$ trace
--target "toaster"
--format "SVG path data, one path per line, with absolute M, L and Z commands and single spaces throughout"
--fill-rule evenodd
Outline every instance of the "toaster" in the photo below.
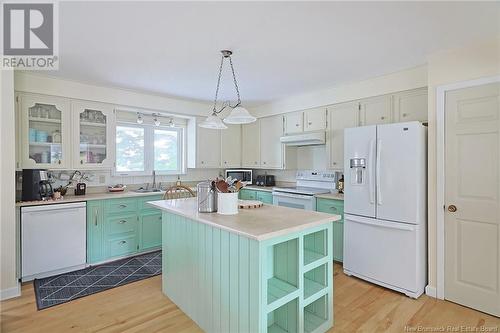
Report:
M 274 175 L 258 175 L 256 178 L 256 185 L 261 186 L 275 186 L 275 179 Z

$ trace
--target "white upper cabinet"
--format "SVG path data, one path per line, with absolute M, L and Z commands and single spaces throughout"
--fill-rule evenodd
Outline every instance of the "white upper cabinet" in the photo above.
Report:
M 224 168 L 233 168 L 241 166 L 241 156 L 242 158 L 241 149 L 242 151 L 241 143 L 242 145 L 241 136 L 242 136 L 241 129 L 241 125 L 226 125 L 229 127 L 226 129 L 221 131 L 221 166 Z
M 212 129 L 208 129 L 197 126 L 196 145 L 196 168 L 220 168 L 221 164 L 221 130 Z
M 304 113 L 305 112 L 301 111 L 299 112 L 295 112 L 289 113 L 284 116 L 285 118 L 285 134 L 293 134 L 300 133 L 304 131 Z
M 343 171 L 344 167 L 344 129 L 346 128 L 357 127 L 359 122 L 358 115 L 358 102 L 349 102 L 338 104 L 328 107 L 328 113 L 330 118 L 329 125 L 329 140 L 330 150 L 329 148 L 330 156 L 329 160 L 330 162 L 330 168 Z
M 71 126 L 70 109 L 69 100 L 50 96 L 31 95 L 18 95 L 19 109 L 20 115 L 21 138 L 20 157 L 22 168 L 71 168 L 71 141 L 70 130 Z
M 325 130 L 327 123 L 326 112 L 326 108 L 322 107 L 323 108 L 319 108 L 307 110 L 304 111 L 304 132 Z
M 428 99 L 427 88 L 401 92 L 393 95 L 393 99 L 395 122 L 419 121 L 423 122 L 427 122 L 428 118 Z
M 280 141 L 280 138 L 283 134 L 283 116 L 280 115 L 275 116 L 260 118 L 260 133 L 261 167 L 264 168 L 283 169 L 283 145 Z
M 72 132 L 73 134 L 73 166 L 75 169 L 82 168 L 92 169 L 101 168 L 110 168 L 113 166 L 115 141 L 114 134 L 114 118 L 113 109 L 111 105 L 89 102 L 75 101 L 71 103 L 72 108 L 73 124 Z
M 371 98 L 364 99 L 359 101 L 359 114 L 360 126 L 371 125 L 385 124 L 393 122 L 392 116 L 391 99 L 391 95 L 384 95 Z
M 249 124 L 242 125 L 242 143 L 241 147 L 242 161 L 242 166 L 248 168 L 256 168 L 260 167 L 261 162 L 260 157 L 260 139 L 261 135 L 260 124 L 260 119 L 257 119 L 257 121 Z

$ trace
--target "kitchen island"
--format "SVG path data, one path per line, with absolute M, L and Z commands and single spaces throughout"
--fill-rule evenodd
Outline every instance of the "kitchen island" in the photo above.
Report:
M 332 223 L 342 216 L 269 205 L 256 209 L 242 210 L 236 215 L 220 215 L 216 213 L 197 213 L 197 198 L 153 201 L 148 204 L 162 210 L 163 292 L 203 329 L 208 332 L 324 332 L 333 326 Z

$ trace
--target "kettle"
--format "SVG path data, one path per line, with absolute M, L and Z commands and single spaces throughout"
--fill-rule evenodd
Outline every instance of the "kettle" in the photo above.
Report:
M 215 188 L 215 183 L 212 181 L 202 182 L 197 184 L 198 211 L 198 212 L 203 213 L 212 213 L 217 211 L 217 192 Z

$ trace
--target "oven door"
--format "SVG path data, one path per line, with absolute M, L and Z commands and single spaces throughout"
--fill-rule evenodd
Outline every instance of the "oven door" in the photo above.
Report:
M 274 205 L 313 211 L 315 210 L 316 200 L 314 196 L 310 195 L 295 194 L 283 192 L 273 191 L 273 203 Z

